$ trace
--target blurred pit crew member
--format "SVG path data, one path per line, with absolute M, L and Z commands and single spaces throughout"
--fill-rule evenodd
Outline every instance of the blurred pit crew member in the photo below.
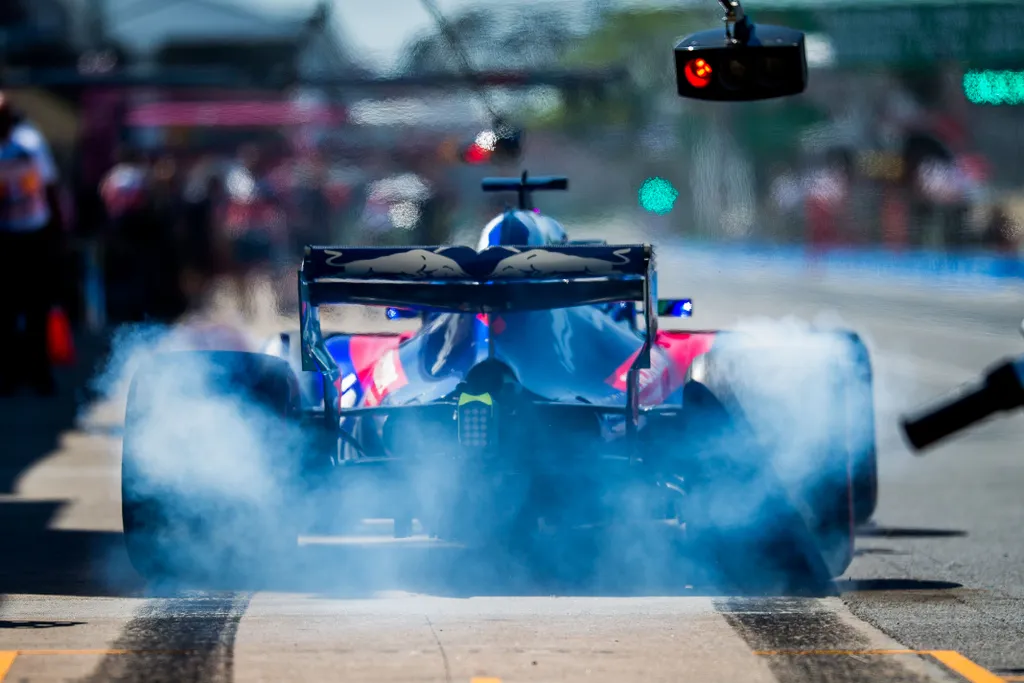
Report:
M 223 178 L 207 164 L 196 169 L 185 190 L 184 197 L 182 236 L 183 265 L 182 286 L 190 308 L 196 309 L 201 307 L 213 277 L 222 270 L 222 265 L 219 261 L 217 246 L 218 219 L 226 201 Z
M 289 186 L 291 196 L 290 247 L 293 257 L 301 255 L 304 247 L 309 244 L 329 244 L 332 240 L 331 228 L 332 208 L 327 192 L 328 173 L 326 165 L 320 160 L 310 155 L 297 160 L 292 171 Z
M 824 165 L 811 174 L 806 194 L 804 200 L 805 206 L 807 241 L 813 253 L 823 251 L 849 240 L 850 236 L 845 224 L 849 209 L 850 189 L 853 163 L 850 155 L 846 150 L 834 149 L 827 153 Z
M 983 236 L 983 245 L 1004 253 L 1011 254 L 1018 251 L 1019 240 L 1018 227 L 1011 218 L 1006 208 L 1002 206 L 997 206 L 991 212 L 990 217 Z
M 286 262 L 288 241 L 286 218 L 279 198 L 263 172 L 261 160 L 252 149 L 246 149 L 243 164 L 229 171 L 226 178 L 227 206 L 222 228 L 230 245 L 230 271 L 241 313 L 249 319 L 256 314 L 255 289 L 260 284 L 268 284 L 272 281 L 275 269 Z
M 101 180 L 100 193 L 108 218 L 104 264 L 110 319 L 120 322 L 137 322 L 145 319 L 151 308 L 151 299 L 157 288 L 151 259 L 159 255 L 153 222 L 153 202 L 150 172 L 140 153 L 130 148 L 122 148 L 118 154 L 118 161 Z
M 4 94 L 0 92 L 0 391 L 9 394 L 27 384 L 41 395 L 53 395 L 57 390 L 47 346 L 47 321 L 49 310 L 55 302 L 56 287 L 60 274 L 49 269 L 62 262 L 62 219 L 57 170 L 47 142 L 29 122 L 21 120 Z
M 157 287 L 154 293 L 153 311 L 158 319 L 173 320 L 183 314 L 187 307 L 183 284 L 184 261 L 182 225 L 183 217 L 182 181 L 177 161 L 170 154 L 165 154 L 154 164 L 151 174 L 152 212 L 152 229 L 155 233 L 154 239 L 158 252 L 154 254 L 154 261 L 150 264 L 154 269 L 154 277 Z

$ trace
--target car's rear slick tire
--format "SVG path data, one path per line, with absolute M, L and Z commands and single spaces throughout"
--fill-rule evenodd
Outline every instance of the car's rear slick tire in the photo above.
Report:
M 721 341 L 703 358 L 703 382 L 728 405 L 729 411 L 746 418 L 772 442 L 774 466 L 817 537 L 833 577 L 842 576 L 853 559 L 854 527 L 872 517 L 877 501 L 877 467 L 872 369 L 866 345 L 855 332 L 843 331 L 810 331 L 810 337 L 797 336 L 798 344 L 818 336 L 823 345 L 811 344 L 805 358 L 782 340 L 775 346 L 741 333 L 723 333 Z M 771 381 L 785 373 L 788 381 Z M 758 379 L 755 374 L 764 368 L 766 374 Z
M 181 352 L 157 355 L 137 372 L 129 388 L 122 459 L 122 518 L 126 550 L 132 566 L 147 582 L 214 588 L 234 588 L 287 575 L 284 569 L 294 555 L 298 537 L 298 518 L 293 513 L 294 474 L 286 464 L 291 452 L 267 454 L 283 465 L 264 472 L 270 482 L 266 495 L 254 496 L 244 488 L 252 482 L 245 479 L 231 481 L 232 468 L 224 467 L 224 481 L 195 481 L 187 463 L 178 462 L 159 439 L 160 431 L 177 422 L 185 429 L 202 418 L 209 405 L 203 399 L 236 401 L 244 424 L 250 419 L 263 446 L 271 448 L 291 443 L 296 433 L 297 386 L 285 361 L 256 354 L 233 352 Z M 224 372 L 231 384 L 212 388 L 212 395 L 174 395 L 171 382 L 180 381 L 184 373 Z M 204 460 L 219 457 L 216 443 L 207 451 L 201 442 L 195 445 Z
M 793 502 L 783 482 L 776 474 L 769 454 L 761 453 L 754 434 L 739 416 L 731 413 L 705 385 L 689 381 L 684 388 L 684 411 L 681 438 L 675 440 L 677 452 L 680 446 L 688 451 L 678 455 L 679 465 L 673 473 L 687 482 L 683 511 L 689 544 L 694 552 L 695 566 L 703 575 L 699 579 L 726 593 L 755 594 L 820 595 L 833 593 L 833 575 L 807 520 Z
M 849 332 L 848 337 L 852 345 L 853 375 L 849 380 L 850 391 L 850 425 L 854 447 L 852 451 L 852 477 L 854 516 L 854 523 L 859 526 L 869 522 L 877 509 L 879 491 L 878 480 L 878 457 L 875 432 L 874 387 L 873 370 L 868 349 L 860 336 Z

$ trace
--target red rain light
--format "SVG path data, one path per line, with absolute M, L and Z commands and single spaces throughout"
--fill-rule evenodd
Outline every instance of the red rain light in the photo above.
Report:
M 491 156 L 491 151 L 486 149 L 475 143 L 469 146 L 464 155 L 464 160 L 470 164 L 482 164 L 488 162 Z

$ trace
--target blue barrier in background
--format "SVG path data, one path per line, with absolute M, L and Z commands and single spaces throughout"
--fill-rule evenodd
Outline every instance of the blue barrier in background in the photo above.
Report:
M 812 269 L 825 274 L 876 275 L 955 282 L 968 282 L 1012 285 L 1024 284 L 1024 259 L 1016 255 L 1008 255 L 981 251 L 949 253 L 930 250 L 891 251 L 877 248 L 860 248 L 848 247 L 815 251 L 803 246 L 780 246 L 745 243 L 735 244 L 684 241 L 670 247 L 684 257 L 693 256 L 704 258 L 715 265 L 741 267 L 766 267 L 772 270 L 802 272 Z

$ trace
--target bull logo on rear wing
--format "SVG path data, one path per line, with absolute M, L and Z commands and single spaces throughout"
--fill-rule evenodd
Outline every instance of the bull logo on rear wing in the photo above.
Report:
M 383 277 L 405 276 L 421 278 L 469 278 L 468 274 L 456 260 L 443 254 L 444 248 L 433 251 L 422 249 L 415 249 L 369 258 L 345 262 L 345 255 L 350 250 L 324 250 L 324 254 L 330 257 L 323 264 L 337 269 L 346 277 L 372 277 L 376 275 Z
M 514 247 L 490 247 L 479 252 L 467 246 L 403 248 L 366 248 L 308 247 L 302 269 L 311 282 L 318 279 L 387 280 L 463 280 L 480 281 L 548 278 L 553 280 L 583 277 L 646 277 L 652 250 L 648 245 L 562 245 L 524 250 Z

